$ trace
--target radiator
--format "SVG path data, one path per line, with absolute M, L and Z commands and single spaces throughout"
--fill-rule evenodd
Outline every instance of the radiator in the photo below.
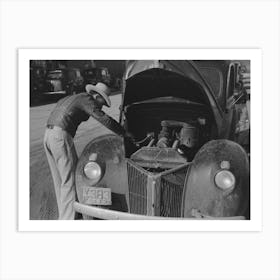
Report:
M 129 161 L 127 165 L 128 177 L 129 195 L 130 213 L 140 214 L 147 215 L 147 176 L 143 170 L 142 168 L 138 167 L 130 162 Z
M 127 163 L 128 177 L 129 199 L 130 213 L 153 216 L 176 217 L 180 217 L 181 213 L 182 199 L 184 182 L 188 166 L 187 164 L 160 173 L 151 173 L 136 164 L 132 161 L 128 159 Z

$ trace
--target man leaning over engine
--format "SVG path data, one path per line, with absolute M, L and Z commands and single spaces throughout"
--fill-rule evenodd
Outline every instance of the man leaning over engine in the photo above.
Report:
M 81 93 L 76 95 L 68 96 L 60 100 L 50 115 L 48 120 L 44 138 L 44 146 L 51 172 L 53 179 L 59 215 L 59 219 L 69 220 L 75 218 L 75 212 L 72 205 L 76 198 L 75 185 L 75 168 L 78 159 L 73 140 L 79 125 L 83 122 L 88 120 L 91 116 L 106 127 L 117 134 L 126 137 L 130 137 L 120 125 L 120 124 L 102 111 L 104 105 L 110 108 L 111 104 L 109 97 L 110 90 L 104 83 L 98 83 L 95 85 L 86 85 L 86 93 Z

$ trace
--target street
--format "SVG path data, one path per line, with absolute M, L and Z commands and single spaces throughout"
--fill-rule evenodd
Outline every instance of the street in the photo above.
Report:
M 47 120 L 52 110 L 55 106 L 55 102 L 51 104 L 38 106 L 30 108 L 30 219 L 47 219 L 45 220 L 56 219 L 58 214 L 52 179 L 43 145 L 43 138 Z M 80 155 L 84 148 L 93 138 L 106 133 L 110 133 L 111 132 L 91 117 L 87 122 L 82 123 L 79 128 L 75 137 L 74 141 L 78 156 Z M 104 111 L 112 117 L 117 120 L 119 116 L 119 108 L 121 100 L 121 95 L 118 94 L 111 97 L 112 104 L 111 108 L 103 107 Z

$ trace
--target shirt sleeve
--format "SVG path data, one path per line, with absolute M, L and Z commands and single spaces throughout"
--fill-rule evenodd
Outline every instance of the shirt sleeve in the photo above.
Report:
M 86 104 L 84 108 L 86 112 L 99 122 L 105 126 L 107 128 L 117 134 L 122 136 L 125 135 L 125 131 L 121 125 L 115 120 L 102 111 L 101 108 L 97 107 L 95 103 L 94 102 L 90 102 Z

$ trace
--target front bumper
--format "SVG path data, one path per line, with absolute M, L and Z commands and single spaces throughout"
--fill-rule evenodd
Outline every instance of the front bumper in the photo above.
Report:
M 242 216 L 228 217 L 213 217 L 204 215 L 195 211 L 194 212 L 194 217 L 192 218 L 173 218 L 154 216 L 150 216 L 134 214 L 123 212 L 105 209 L 99 207 L 86 205 L 78 202 L 74 202 L 74 208 L 76 212 L 96 218 L 106 220 L 181 220 L 204 219 L 227 220 L 242 220 L 246 219 Z
M 111 210 L 106 209 L 94 206 L 91 206 L 83 204 L 78 202 L 74 202 L 74 208 L 76 212 L 96 218 L 106 220 L 156 220 L 160 219 L 163 220 L 167 219 L 164 217 L 148 216 L 144 215 L 130 214 L 130 213 Z M 181 219 L 179 218 L 167 218 L 168 219 Z

